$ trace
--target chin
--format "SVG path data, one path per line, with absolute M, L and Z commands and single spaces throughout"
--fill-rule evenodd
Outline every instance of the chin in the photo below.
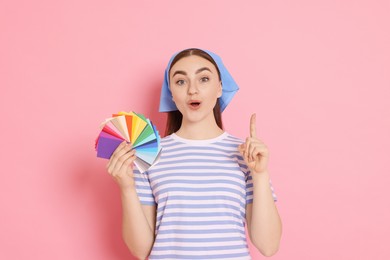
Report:
M 187 121 L 191 122 L 192 123 L 200 122 L 205 121 L 215 121 L 214 115 L 212 110 L 211 113 L 206 114 L 204 113 L 199 113 L 197 110 L 196 113 L 188 113 L 186 117 Z

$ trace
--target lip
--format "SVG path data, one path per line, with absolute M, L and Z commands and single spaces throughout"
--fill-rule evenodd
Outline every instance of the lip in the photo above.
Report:
M 191 108 L 189 109 L 195 110 L 199 109 L 201 105 L 202 102 L 199 100 L 189 100 L 187 103 L 187 105 Z M 198 105 L 193 105 L 193 103 L 198 103 Z

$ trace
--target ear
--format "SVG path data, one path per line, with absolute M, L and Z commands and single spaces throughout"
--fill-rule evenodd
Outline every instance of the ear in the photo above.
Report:
M 223 90 L 222 84 L 221 80 L 219 84 L 218 97 L 217 95 L 218 98 L 222 96 Z

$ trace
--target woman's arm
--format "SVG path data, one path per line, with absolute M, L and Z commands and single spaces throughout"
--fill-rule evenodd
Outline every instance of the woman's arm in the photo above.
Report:
M 274 254 L 278 251 L 280 239 L 281 239 L 282 227 L 281 220 L 272 195 L 269 182 L 269 175 L 267 171 L 260 174 L 254 173 L 252 174 L 253 182 L 253 204 L 247 204 L 246 213 L 247 227 L 250 239 L 256 248 L 265 256 L 270 256 Z
M 238 148 L 246 163 L 251 172 L 253 184 L 253 204 L 248 204 L 246 208 L 246 216 L 248 233 L 252 242 L 261 253 L 266 256 L 270 256 L 274 254 L 278 251 L 282 230 L 281 220 L 274 202 L 269 182 L 268 163 L 269 152 L 267 147 L 261 140 L 257 138 L 256 131 L 256 115 L 253 114 L 250 121 L 250 136 L 246 139 L 245 143 L 241 144 Z
M 107 166 L 107 170 L 120 187 L 122 204 L 122 236 L 131 253 L 139 259 L 146 259 L 150 253 L 154 240 L 154 234 L 156 210 L 155 206 L 145 206 L 141 204 L 137 194 L 133 174 L 133 163 L 136 157 L 134 148 L 132 149 L 131 145 L 123 142 L 113 153 Z
M 154 240 L 155 219 L 156 213 L 156 206 L 151 206 L 141 205 L 134 187 L 126 190 L 121 190 L 122 206 L 122 235 L 125 243 L 133 255 L 140 259 L 146 259 L 150 253 Z

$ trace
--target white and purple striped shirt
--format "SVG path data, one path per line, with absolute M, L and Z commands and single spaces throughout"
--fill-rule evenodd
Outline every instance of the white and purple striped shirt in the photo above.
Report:
M 159 162 L 143 174 L 135 169 L 134 174 L 138 196 L 142 205 L 157 205 L 155 240 L 149 259 L 250 259 L 245 233 L 245 205 L 253 202 L 253 188 L 252 179 L 243 158 L 238 151 L 238 147 L 243 141 L 225 132 L 216 138 L 205 140 L 188 140 L 173 134 L 162 139 L 161 143 L 163 148 Z M 271 182 L 270 187 L 276 201 Z

